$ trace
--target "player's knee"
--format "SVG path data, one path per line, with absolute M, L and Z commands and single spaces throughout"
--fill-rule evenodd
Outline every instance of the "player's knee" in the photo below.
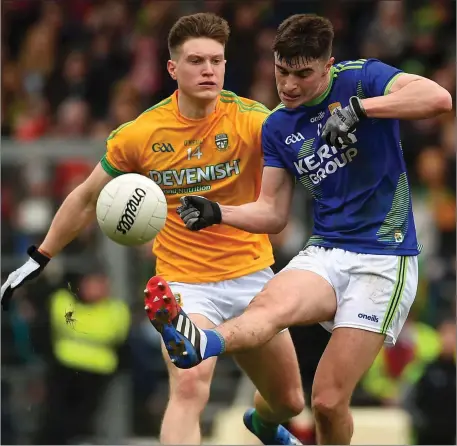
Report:
M 279 330 L 286 327 L 288 325 L 283 323 L 287 318 L 288 309 L 283 308 L 287 306 L 278 305 L 280 306 L 275 305 L 276 299 L 274 299 L 276 295 L 273 289 L 267 287 L 258 294 L 251 302 L 248 309 L 255 310 L 258 314 L 258 319 L 263 321 L 262 322 L 263 327 L 265 328 L 269 325 Z
M 287 412 L 287 418 L 291 418 L 296 416 L 300 414 L 304 409 L 305 405 L 305 401 L 303 391 L 300 387 L 300 389 L 296 389 L 287 393 L 285 402 L 284 407 Z
M 316 417 L 333 418 L 346 411 L 349 404 L 347 397 L 341 389 L 329 387 L 324 389 L 314 389 L 312 397 L 312 410 Z
M 209 398 L 210 390 L 210 375 L 203 368 L 198 367 L 190 369 L 178 371 L 173 378 L 173 382 L 171 386 L 171 393 L 170 397 L 178 399 L 183 402 L 187 401 L 193 404 L 205 405 Z
M 273 401 L 269 402 L 270 407 L 271 406 L 275 413 L 281 414 L 284 419 L 289 419 L 298 415 L 302 412 L 305 406 L 305 401 L 303 391 L 300 387 L 295 389 L 285 390 L 280 396 Z

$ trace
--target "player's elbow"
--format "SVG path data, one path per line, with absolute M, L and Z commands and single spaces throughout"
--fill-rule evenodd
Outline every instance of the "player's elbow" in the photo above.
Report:
M 441 114 L 442 113 L 446 113 L 452 111 L 453 104 L 452 103 L 452 97 L 450 93 L 445 89 L 441 87 L 438 93 L 437 93 L 435 105 L 437 113 Z
M 267 232 L 270 234 L 278 234 L 282 232 L 285 228 L 287 224 L 287 218 L 284 218 L 280 216 L 278 216 L 271 222 L 271 226 L 269 231 Z
M 452 101 L 452 97 L 448 90 L 447 90 L 435 82 L 427 79 L 420 83 L 423 90 L 428 92 L 428 95 L 426 95 L 428 104 L 428 108 L 435 116 L 443 113 L 447 113 L 451 111 L 453 106 Z

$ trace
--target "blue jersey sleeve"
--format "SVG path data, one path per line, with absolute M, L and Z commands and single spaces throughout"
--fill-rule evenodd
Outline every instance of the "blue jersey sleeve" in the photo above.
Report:
M 281 168 L 286 168 L 282 159 L 281 158 L 276 146 L 275 142 L 268 125 L 268 120 L 264 122 L 262 129 L 262 145 L 264 156 L 264 166 L 274 167 Z
M 382 96 L 389 93 L 389 89 L 392 83 L 398 75 L 402 73 L 401 70 L 386 64 L 376 59 L 368 59 L 363 66 L 361 74 L 362 87 L 364 92 L 367 97 L 373 97 Z

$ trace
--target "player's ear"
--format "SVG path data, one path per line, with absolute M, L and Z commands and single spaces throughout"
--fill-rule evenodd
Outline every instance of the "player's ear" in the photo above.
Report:
M 170 75 L 173 80 L 177 80 L 176 71 L 176 62 L 172 60 L 168 60 L 167 65 L 167 69 Z
M 324 74 L 327 75 L 329 72 L 335 61 L 335 59 L 334 57 L 330 57 L 325 66 Z

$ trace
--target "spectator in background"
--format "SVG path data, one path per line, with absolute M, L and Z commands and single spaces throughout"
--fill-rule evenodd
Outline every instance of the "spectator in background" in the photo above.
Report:
M 88 54 L 89 63 L 88 78 L 88 92 L 92 115 L 99 120 L 106 117 L 110 101 L 110 97 L 113 88 L 122 78 L 123 80 L 128 72 L 130 59 L 128 42 L 123 41 L 124 34 L 117 34 L 112 30 L 108 28 L 95 33 L 91 42 Z
M 94 434 L 94 422 L 98 407 L 112 378 L 116 372 L 121 361 L 121 349 L 125 344 L 130 328 L 130 311 L 123 301 L 114 299 L 109 296 L 108 279 L 102 272 L 94 272 L 82 277 L 76 292 L 63 288 L 50 295 L 47 318 L 50 329 L 50 368 L 48 376 L 48 395 L 44 421 L 36 439 L 36 444 L 72 444 L 76 441 L 89 441 Z
M 31 161 L 23 165 L 20 174 L 16 177 L 16 181 L 21 184 L 21 188 L 16 188 L 14 197 L 17 201 L 12 210 L 11 216 L 13 231 L 12 241 L 15 252 L 23 252 L 34 238 L 42 236 L 47 227 L 51 222 L 54 211 L 54 206 L 51 198 L 48 193 L 49 184 L 48 179 L 49 172 L 48 170 L 49 166 L 45 160 L 33 159 Z
M 111 125 L 111 128 L 116 128 L 126 122 L 128 122 L 136 118 L 141 112 L 141 96 L 139 91 L 135 86 L 133 82 L 129 80 L 122 80 L 116 84 L 112 91 L 112 98 L 108 113 L 108 121 Z
M 408 32 L 405 32 L 405 27 L 408 26 L 404 19 L 404 14 L 405 2 L 395 2 L 381 1 L 377 3 L 377 13 L 367 29 L 362 46 L 362 52 L 365 57 L 369 57 L 381 59 L 386 63 L 397 66 L 401 63 L 400 57 L 403 53 L 405 48 L 408 43 Z
M 27 142 L 36 140 L 44 136 L 48 133 L 50 128 L 49 109 L 47 100 L 40 96 L 27 96 L 24 102 L 21 103 L 16 115 L 14 117 L 12 131 L 14 139 L 23 142 Z
M 53 136 L 57 138 L 81 138 L 86 135 L 91 121 L 89 107 L 87 102 L 79 98 L 68 98 L 59 104 L 56 114 L 56 122 L 53 128 Z
M 50 102 L 51 106 L 54 111 L 58 111 L 59 105 L 63 103 L 66 99 L 72 99 L 84 101 L 90 100 L 89 92 L 88 65 L 87 57 L 84 51 L 77 50 L 73 50 L 66 55 L 62 69 L 57 69 L 49 79 L 46 90 L 46 95 Z
M 395 345 L 389 348 L 383 347 L 369 370 L 362 381 L 362 387 L 371 398 L 371 403 L 383 406 L 395 406 L 399 405 L 407 388 L 419 378 L 427 364 L 438 356 L 440 348 L 439 336 L 435 329 L 426 324 L 414 320 L 414 314 L 412 310 Z
M 413 388 L 412 392 L 409 396 L 407 407 L 411 413 L 415 438 L 414 444 L 425 445 L 449 445 L 456 444 L 456 324 L 454 316 L 442 322 L 438 329 L 441 341 L 441 351 L 438 357 L 427 365 L 422 375 Z
M 47 78 L 55 68 L 57 54 L 59 31 L 62 24 L 61 10 L 58 4 L 54 2 L 45 2 L 43 6 L 41 17 L 28 31 L 24 40 L 19 58 L 19 62 L 22 73 L 25 90 L 31 95 L 42 95 Z
M 271 47 L 276 30 L 268 28 L 266 28 L 257 35 L 256 42 L 256 47 L 257 59 L 255 63 L 253 80 L 249 92 L 249 97 L 254 97 L 260 102 L 267 106 L 269 109 L 273 110 L 279 103 L 276 86 L 274 79 L 274 68 L 273 57 L 271 51 Z
M 12 133 L 16 117 L 24 107 L 26 99 L 26 95 L 23 88 L 21 73 L 18 64 L 13 61 L 6 60 L 2 65 L 1 92 L 1 104 L 2 134 L 7 136 Z
M 447 170 L 449 163 L 446 162 L 445 154 L 440 146 L 428 146 L 418 156 L 416 162 L 418 177 L 421 182 L 421 188 L 416 190 L 414 207 L 421 211 L 418 215 L 418 224 L 424 235 L 423 243 L 426 245 L 423 259 L 421 259 L 421 269 L 429 280 L 423 283 L 428 289 L 424 310 L 424 316 L 429 324 L 435 324 L 441 319 L 451 303 L 455 298 L 455 292 L 449 291 L 444 282 L 455 278 L 455 242 L 456 213 L 455 192 L 447 185 Z

